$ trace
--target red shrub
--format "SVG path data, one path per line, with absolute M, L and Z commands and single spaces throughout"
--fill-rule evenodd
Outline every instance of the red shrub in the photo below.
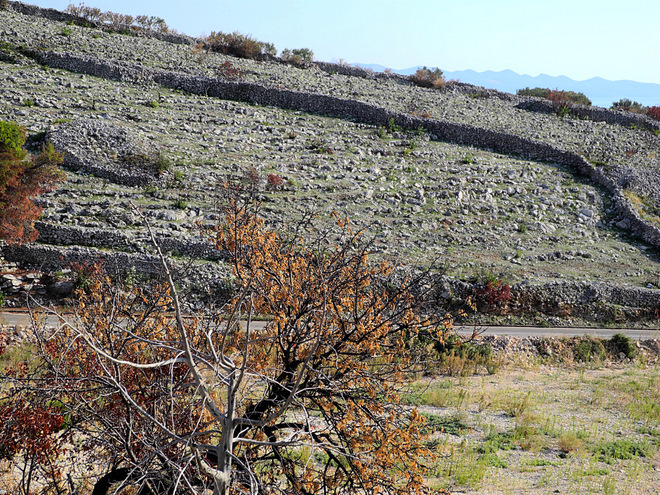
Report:
M 240 79 L 242 75 L 241 71 L 237 68 L 232 65 L 230 61 L 225 61 L 222 65 L 217 68 L 217 72 L 219 76 L 229 79 Z
M 660 120 L 660 106 L 653 106 L 649 108 L 648 107 L 647 114 L 648 116 L 656 120 Z
M 511 297 L 511 290 L 510 286 L 499 279 L 491 279 L 481 288 L 477 289 L 477 295 L 490 306 L 496 306 L 505 307 Z
M 269 174 L 267 178 L 267 188 L 271 190 L 279 190 L 282 188 L 284 181 L 282 176 L 277 175 L 273 174 Z

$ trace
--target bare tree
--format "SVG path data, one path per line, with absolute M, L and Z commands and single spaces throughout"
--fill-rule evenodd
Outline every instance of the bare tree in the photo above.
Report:
M 388 283 L 390 267 L 368 262 L 368 247 L 343 219 L 337 219 L 333 230 L 289 237 L 268 229 L 255 210 L 232 197 L 223 223 L 211 233 L 219 247 L 228 253 L 235 275 L 233 296 L 224 309 L 209 317 L 183 315 L 174 272 L 161 252 L 165 283 L 148 291 L 123 287 L 103 273 L 93 277 L 80 296 L 76 317 L 64 322 L 57 332 L 40 341 L 42 361 L 38 387 L 61 401 L 90 463 L 105 460 L 108 473 L 97 482 L 95 495 L 130 485 L 139 486 L 140 494 L 203 493 L 205 489 L 221 495 L 237 493 L 424 493 L 424 464 L 433 457 L 423 444 L 423 420 L 415 410 L 401 405 L 398 393 L 412 362 L 408 341 L 421 330 L 442 340 L 447 325 L 433 325 L 416 313 L 416 302 L 405 285 Z M 255 324 L 255 315 L 270 317 L 265 323 Z

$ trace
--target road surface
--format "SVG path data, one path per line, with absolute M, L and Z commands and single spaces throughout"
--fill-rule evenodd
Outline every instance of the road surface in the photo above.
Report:
M 484 335 L 505 335 L 517 337 L 529 337 L 542 336 L 546 337 L 557 336 L 565 337 L 589 335 L 608 339 L 617 333 L 623 333 L 634 340 L 656 339 L 660 338 L 660 330 L 614 328 L 558 328 L 511 326 L 480 326 L 476 328 Z M 0 324 L 27 326 L 30 322 L 29 313 L 18 311 L 1 311 L 0 316 Z M 456 326 L 456 330 L 462 334 L 471 334 L 475 327 Z M 58 325 L 58 319 L 53 315 L 47 317 L 47 325 Z M 265 322 L 255 321 L 254 328 L 264 327 Z

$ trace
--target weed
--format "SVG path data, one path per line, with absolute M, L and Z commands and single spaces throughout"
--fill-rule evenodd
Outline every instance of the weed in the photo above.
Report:
M 67 26 L 61 29 L 60 34 L 67 37 L 71 35 L 73 31 L 72 31 L 71 27 Z
M 403 151 L 403 155 L 407 157 L 408 156 L 417 148 L 417 143 L 413 139 Z
M 479 462 L 488 467 L 501 468 L 508 468 L 507 462 L 499 457 L 496 453 L 483 454 L 479 459 Z
M 29 98 L 23 101 L 23 105 L 27 107 L 34 107 L 36 104 L 35 100 L 31 98 Z
M 478 452 L 484 454 L 489 454 L 496 453 L 499 451 L 506 451 L 514 449 L 514 436 L 513 432 L 501 432 L 497 433 L 491 432 L 486 437 L 484 441 L 477 449 Z
M 430 414 L 421 414 L 426 418 L 425 427 L 426 433 L 431 433 L 436 432 L 445 433 L 451 435 L 459 436 L 463 435 L 470 430 L 469 426 L 465 424 L 460 415 L 448 416 L 441 416 Z
M 0 121 L 0 152 L 5 151 L 17 152 L 21 149 L 26 137 L 26 131 L 16 123 Z
M 522 96 L 530 96 L 544 98 L 554 102 L 565 103 L 572 103 L 589 106 L 593 103 L 583 93 L 579 92 L 554 90 L 539 87 L 533 88 L 526 87 L 526 88 L 517 90 L 516 94 Z
M 464 157 L 461 161 L 461 163 L 466 164 L 471 164 L 475 163 L 475 159 L 472 155 L 468 154 L 464 156 Z
M 158 192 L 158 188 L 154 185 L 150 185 L 152 184 L 148 185 L 143 189 L 143 193 L 148 196 L 153 196 Z
M 602 494 L 605 495 L 614 495 L 616 492 L 616 479 L 614 476 L 610 476 L 606 478 L 605 478 L 602 483 Z
M 573 452 L 577 450 L 582 446 L 583 442 L 575 432 L 568 432 L 561 435 L 558 440 L 558 446 L 561 451 L 565 453 L 569 453 Z
M 172 164 L 171 160 L 162 153 L 158 152 L 154 158 L 153 164 L 156 172 L 163 173 L 171 168 Z
M 451 447 L 450 455 L 440 461 L 435 474 L 439 479 L 451 479 L 453 483 L 460 486 L 477 487 L 480 482 L 484 479 L 487 466 L 485 462 L 481 462 L 475 451 L 469 448 L 465 444 Z
M 145 105 L 151 108 L 158 108 L 160 105 L 158 101 L 156 100 L 150 100 L 146 102 Z
M 598 455 L 600 461 L 611 464 L 616 460 L 628 460 L 637 457 L 646 457 L 652 452 L 649 444 L 645 442 L 635 442 L 623 439 L 625 440 L 618 440 L 601 444 L 594 448 L 594 453 Z
M 477 285 L 475 290 L 476 296 L 476 302 L 487 305 L 489 311 L 504 313 L 507 309 L 511 296 L 511 289 L 509 285 L 505 283 L 500 278 L 486 273 L 484 281 Z
M 624 98 L 616 102 L 613 102 L 610 108 L 614 110 L 621 110 L 640 114 L 644 114 L 648 109 L 640 103 L 636 101 L 632 101 L 629 99 Z
M 284 180 L 282 176 L 270 173 L 267 177 L 266 189 L 274 191 L 282 189 L 284 184 Z
M 560 465 L 559 463 L 545 459 L 534 458 L 529 464 L 530 466 L 539 467 L 551 466 L 556 467 Z
M 504 407 L 504 411 L 508 416 L 516 418 L 521 416 L 529 409 L 531 396 L 531 392 L 528 392 L 527 394 L 521 397 L 515 397 L 510 399 L 506 402 Z

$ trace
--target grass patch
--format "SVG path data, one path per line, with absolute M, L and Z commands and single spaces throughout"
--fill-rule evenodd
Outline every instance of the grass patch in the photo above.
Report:
M 447 416 L 441 416 L 423 413 L 422 416 L 426 418 L 425 429 L 427 433 L 436 432 L 459 436 L 463 435 L 470 430 L 470 428 L 459 415 Z
M 637 457 L 648 457 L 652 451 L 650 444 L 643 442 L 635 442 L 628 440 L 618 440 L 610 442 L 602 443 L 594 448 L 594 452 L 598 457 L 600 461 L 610 464 L 617 460 L 628 460 Z

